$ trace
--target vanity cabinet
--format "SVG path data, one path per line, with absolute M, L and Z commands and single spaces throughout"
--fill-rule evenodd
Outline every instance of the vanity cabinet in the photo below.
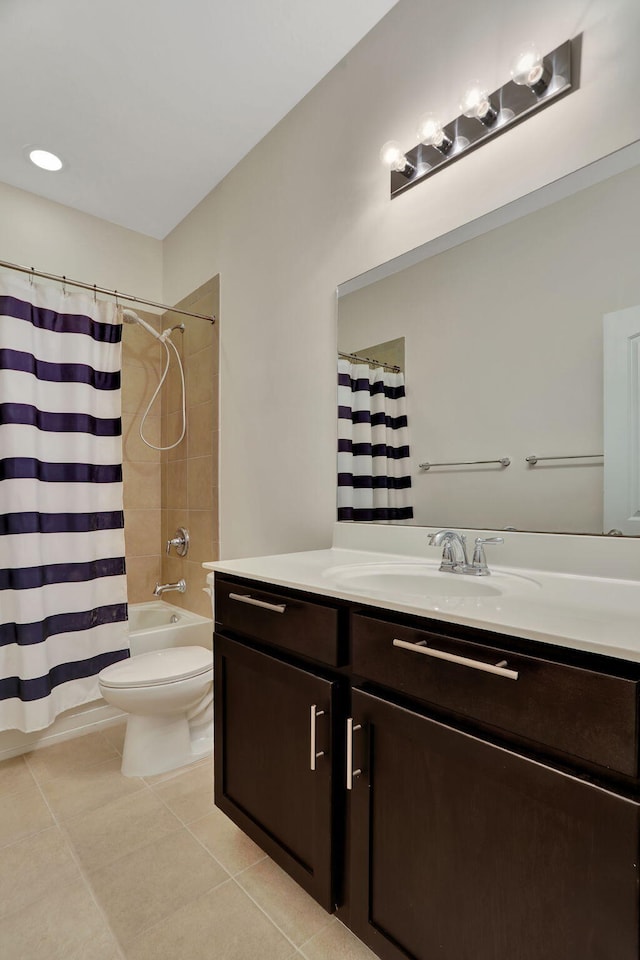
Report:
M 508 960 L 638 960 L 638 803 L 372 695 L 356 690 L 353 694 L 353 764 L 361 773 L 354 778 L 351 803 L 351 928 L 384 960 Z
M 327 671 L 324 660 L 337 660 L 337 610 L 264 591 L 247 590 L 242 584 L 224 583 L 217 592 L 215 650 L 215 803 L 326 909 L 333 912 L 337 898 L 337 847 L 342 851 L 343 795 L 342 775 L 344 751 L 345 681 Z M 291 648 L 305 650 L 318 631 L 320 660 L 305 664 L 299 653 L 295 663 L 287 655 Z M 280 625 L 278 656 L 256 646 L 272 636 L 275 621 Z
M 640 666 L 426 618 L 399 614 L 216 574 L 216 803 L 329 911 L 338 905 L 340 918 L 384 960 L 637 960 L 640 955 L 640 785 L 638 777 Z

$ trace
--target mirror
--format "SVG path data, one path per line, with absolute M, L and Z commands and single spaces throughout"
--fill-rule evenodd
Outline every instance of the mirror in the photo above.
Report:
M 640 535 L 640 355 L 635 354 L 640 340 L 640 147 L 638 143 L 343 285 L 338 290 L 338 350 L 368 356 L 404 338 L 404 367 L 413 523 L 431 526 L 575 533 Z M 373 358 L 389 363 L 386 353 Z

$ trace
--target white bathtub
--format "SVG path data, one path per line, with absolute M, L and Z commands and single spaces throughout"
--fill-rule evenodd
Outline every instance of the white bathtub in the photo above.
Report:
M 170 647 L 197 645 L 212 650 L 213 622 L 214 621 L 159 600 L 129 605 L 129 638 L 132 656 Z

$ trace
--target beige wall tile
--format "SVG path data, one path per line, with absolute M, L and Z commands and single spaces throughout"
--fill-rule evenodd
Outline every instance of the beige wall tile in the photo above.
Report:
M 205 456 L 188 460 L 188 505 L 191 510 L 213 510 L 213 456 Z
M 217 425 L 214 421 L 214 413 L 216 406 L 212 400 L 189 408 L 189 431 L 188 452 L 189 458 L 214 454 L 214 432 Z
M 122 412 L 143 415 L 158 384 L 158 371 L 147 365 L 123 362 L 122 369 Z M 149 416 L 161 416 L 160 399 L 156 398 Z
M 171 914 L 184 905 L 228 879 L 228 874 L 185 829 L 181 829 L 143 848 L 128 854 L 117 861 L 93 873 L 91 881 L 94 890 L 113 930 L 121 943 L 125 946 L 144 930 Z M 187 960 L 188 952 L 183 957 Z
M 214 396 L 214 383 L 213 350 L 211 346 L 187 357 L 186 368 L 188 389 L 187 394 L 189 407 L 212 400 Z
M 160 452 L 149 447 L 142 441 L 138 432 L 142 417 L 131 413 L 123 413 L 122 419 L 123 441 L 123 457 L 125 461 L 149 461 L 158 462 L 160 458 Z M 143 434 L 149 441 L 157 446 L 161 446 L 161 418 L 157 416 L 151 416 L 145 421 Z
M 170 364 L 166 379 L 163 387 L 162 410 L 164 414 L 168 414 L 182 410 L 183 394 L 182 380 L 179 367 L 174 354 L 172 350 Z M 186 381 L 186 365 L 184 355 L 184 346 L 174 334 L 174 343 L 178 350 L 182 365 L 183 375 L 185 378 L 185 394 L 187 390 Z M 188 402 L 185 395 L 185 403 Z
M 159 556 L 162 550 L 161 533 L 161 509 L 126 509 L 125 514 L 125 533 L 126 555 L 127 559 L 145 556 Z
M 190 532 L 190 545 L 187 560 L 193 563 L 200 563 L 212 560 L 213 545 L 216 540 L 216 532 L 214 526 L 214 519 L 212 511 L 199 510 L 201 511 L 189 510 L 187 514 L 187 525 Z
M 137 603 L 153 600 L 153 590 L 157 581 L 161 580 L 161 555 L 149 557 L 135 557 L 127 559 L 127 587 L 129 603 Z
M 296 954 L 293 946 L 235 883 L 228 881 L 177 911 L 134 941 L 127 951 L 127 960 L 174 960 L 178 957 L 191 960 L 286 960 Z
M 161 509 L 161 483 L 160 464 L 137 461 L 123 464 L 124 498 L 124 509 Z
M 173 460 L 167 464 L 167 482 L 166 499 L 163 504 L 168 510 L 182 509 L 186 509 L 188 500 L 187 491 L 187 460 Z
M 162 418 L 162 446 L 169 446 L 176 442 L 182 431 L 182 417 L 181 413 L 177 412 L 168 415 Z M 187 419 L 187 431 L 182 441 L 176 446 L 166 452 L 168 461 L 185 459 L 187 455 L 188 433 L 188 417 Z

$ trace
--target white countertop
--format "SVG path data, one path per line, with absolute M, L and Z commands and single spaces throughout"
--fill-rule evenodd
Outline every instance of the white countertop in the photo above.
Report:
M 425 556 L 334 547 L 330 549 L 207 563 L 202 565 L 207 569 L 376 607 L 519 636 L 533 640 L 640 662 L 640 581 L 568 574 L 517 566 L 506 567 L 490 563 L 491 576 L 484 578 L 437 573 L 439 551 L 425 550 Z M 387 570 L 395 564 L 428 565 L 430 577 L 485 583 L 501 593 L 488 596 L 447 596 L 443 580 L 437 580 L 438 596 L 429 596 L 428 592 L 400 593 L 391 586 L 379 588 L 363 584 L 358 567 L 366 575 L 365 565 L 381 565 Z

